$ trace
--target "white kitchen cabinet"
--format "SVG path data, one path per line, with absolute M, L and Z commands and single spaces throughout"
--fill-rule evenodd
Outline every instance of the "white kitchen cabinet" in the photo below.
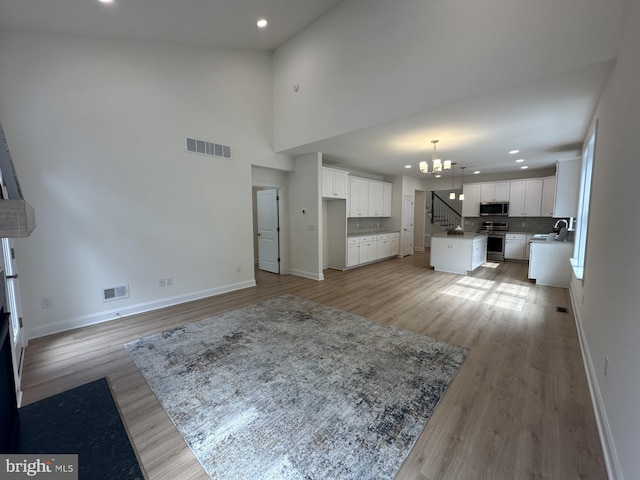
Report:
M 392 235 L 391 240 L 391 255 L 394 256 L 400 255 L 400 236 L 399 232 L 397 232 L 390 234 Z
M 542 194 L 541 209 L 541 216 L 546 217 L 554 217 L 554 210 L 556 191 L 556 176 L 549 177 L 543 178 Z
M 347 198 L 348 184 L 348 176 L 347 172 L 323 167 L 322 170 L 322 196 L 328 198 L 345 199 Z
M 391 217 L 392 208 L 392 184 L 388 183 L 383 183 L 383 217 Z
M 529 179 L 510 182 L 509 213 L 509 217 L 541 216 L 542 191 L 543 179 Z
M 504 255 L 505 259 L 522 260 L 526 260 L 527 240 L 527 235 L 523 233 L 507 233 L 505 236 L 505 250 Z
M 581 177 L 582 161 L 580 157 L 575 159 L 557 161 L 556 166 L 556 185 L 553 218 L 559 218 L 576 217 L 578 210 L 578 201 Z
M 391 217 L 392 184 L 373 180 L 349 176 L 349 193 L 348 197 L 349 203 L 347 217 Z
M 391 234 L 382 234 L 377 236 L 376 241 L 376 259 L 380 259 L 387 258 L 392 256 Z
M 462 217 L 479 217 L 479 210 L 481 194 L 481 184 L 468 184 L 463 186 L 464 199 L 462 205 Z
M 487 248 L 488 240 L 487 236 L 483 236 L 479 238 L 474 238 L 473 243 L 472 268 L 474 270 L 487 261 Z
M 572 271 L 570 260 L 573 250 L 574 244 L 570 242 L 546 241 L 531 241 L 528 278 L 536 280 L 536 284 L 568 288 L 571 281 Z
M 368 209 L 370 217 L 383 217 L 384 201 L 384 187 L 382 182 L 369 181 L 369 185 L 368 189 L 369 195 L 369 202 Z
M 350 176 L 349 181 L 350 190 L 349 195 L 349 217 L 369 217 L 369 181 L 365 179 Z
M 480 202 L 492 202 L 509 201 L 510 187 L 510 182 L 497 182 L 493 183 L 484 183 L 480 184 L 481 186 L 480 198 Z M 465 197 L 466 200 L 466 194 Z
M 359 241 L 355 241 L 349 242 L 348 240 L 347 247 L 347 256 L 346 267 L 352 267 L 358 265 L 360 262 L 360 246 Z M 357 240 L 355 239 L 348 239 L 351 240 Z
M 376 251 L 377 243 L 375 235 L 373 236 L 361 237 L 360 248 L 360 263 L 366 263 L 371 262 L 377 259 L 376 255 L 377 253 Z
M 365 235 L 361 236 L 351 236 L 347 238 L 346 247 L 346 267 L 348 268 L 399 255 L 400 251 L 400 232 L 389 232 L 391 233 Z
M 434 270 L 439 271 L 466 275 L 469 271 L 473 271 L 486 261 L 486 255 L 487 239 L 486 235 L 469 234 L 461 235 L 444 235 L 434 235 L 431 239 L 431 248 L 430 263 Z

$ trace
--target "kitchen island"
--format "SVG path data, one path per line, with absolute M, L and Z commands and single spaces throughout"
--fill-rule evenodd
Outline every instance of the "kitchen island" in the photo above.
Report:
M 571 242 L 532 239 L 530 242 L 530 254 L 528 275 L 529 279 L 535 280 L 536 284 L 550 286 L 568 288 L 570 284 L 572 276 L 572 269 L 570 261 L 575 245 Z
M 452 235 L 444 233 L 432 235 L 431 242 L 430 265 L 437 271 L 460 274 L 466 275 L 469 271 L 473 271 L 481 265 L 486 262 L 487 254 L 487 235 L 484 233 L 472 233 L 468 232 L 461 235 Z

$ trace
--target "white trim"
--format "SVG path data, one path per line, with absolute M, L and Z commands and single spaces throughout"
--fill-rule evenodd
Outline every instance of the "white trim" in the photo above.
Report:
M 320 281 L 324 280 L 324 275 L 323 273 L 317 274 L 312 272 L 308 272 L 300 270 L 294 269 L 289 269 L 289 274 L 290 274 L 294 275 L 313 280 L 317 280 Z
M 26 335 L 29 340 L 82 327 L 88 326 L 159 309 L 179 304 L 214 296 L 233 291 L 239 290 L 256 286 L 255 280 L 247 280 L 247 281 L 190 293 L 125 307 L 73 318 L 56 323 L 44 326 L 26 330 Z
M 570 288 L 569 290 L 570 296 L 582 354 L 584 366 L 589 388 L 599 435 L 609 480 L 623 480 L 623 477 L 610 426 L 597 380 L 596 372 L 584 333 L 573 292 Z

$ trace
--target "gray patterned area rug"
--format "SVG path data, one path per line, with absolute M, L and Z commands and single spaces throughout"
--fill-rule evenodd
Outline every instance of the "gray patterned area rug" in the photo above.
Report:
M 246 479 L 332 479 L 393 479 L 467 354 L 469 350 L 423 336 L 378 324 L 365 318 L 290 295 L 286 295 L 134 341 L 124 345 L 157 397 L 195 455 L 211 478 L 227 480 Z

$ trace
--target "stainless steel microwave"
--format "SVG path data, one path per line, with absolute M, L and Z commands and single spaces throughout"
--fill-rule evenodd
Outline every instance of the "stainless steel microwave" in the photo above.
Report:
M 509 212 L 509 202 L 482 202 L 480 205 L 480 216 L 508 216 Z

